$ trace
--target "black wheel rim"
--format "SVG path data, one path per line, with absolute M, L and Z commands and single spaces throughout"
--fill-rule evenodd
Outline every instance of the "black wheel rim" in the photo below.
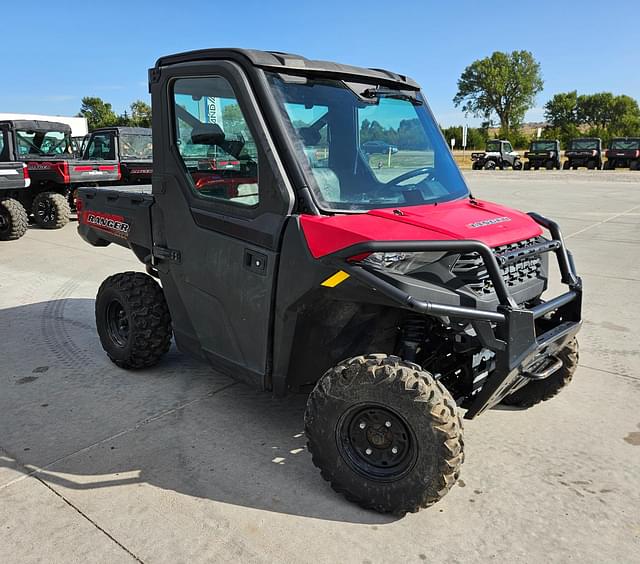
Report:
M 388 407 L 376 404 L 361 404 L 353 407 L 343 414 L 336 428 L 336 438 L 339 450 L 343 458 L 352 469 L 369 479 L 379 481 L 392 481 L 400 479 L 412 469 L 417 459 L 417 443 L 414 433 L 403 417 Z
M 115 300 L 112 300 L 107 307 L 107 327 L 110 339 L 119 347 L 124 347 L 127 345 L 129 337 L 129 319 L 126 311 L 119 301 Z
M 5 234 L 9 231 L 11 227 L 11 223 L 10 216 L 7 210 L 0 206 L 0 234 Z
M 37 205 L 36 214 L 41 222 L 41 223 L 46 224 L 55 223 L 56 217 L 56 212 L 55 208 L 53 204 L 50 200 L 44 199 L 39 201 Z

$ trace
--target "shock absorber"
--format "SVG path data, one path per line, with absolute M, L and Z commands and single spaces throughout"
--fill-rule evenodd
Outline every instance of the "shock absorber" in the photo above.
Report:
M 426 338 L 427 334 L 427 321 L 425 316 L 416 314 L 409 314 L 405 319 L 400 329 L 400 339 L 399 356 L 410 362 L 417 362 L 418 353 Z

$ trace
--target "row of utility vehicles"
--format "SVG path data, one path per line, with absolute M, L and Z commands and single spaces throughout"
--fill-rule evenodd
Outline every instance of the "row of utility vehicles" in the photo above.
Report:
M 524 213 L 472 197 L 418 85 L 408 77 L 384 70 L 361 68 L 281 53 L 234 49 L 209 49 L 162 57 L 148 73 L 153 109 L 154 173 L 151 186 L 78 189 L 78 231 L 83 239 L 97 248 L 114 243 L 129 248 L 144 265 L 147 272 L 123 272 L 107 277 L 98 290 L 95 305 L 97 332 L 108 357 L 122 369 L 144 369 L 158 363 L 174 341 L 180 350 L 210 363 L 216 370 L 278 396 L 299 392 L 309 394 L 304 421 L 311 459 L 334 489 L 365 508 L 401 514 L 438 502 L 456 483 L 465 454 L 461 410 L 469 420 L 502 403 L 526 408 L 555 395 L 571 381 L 579 357 L 576 335 L 580 328 L 582 285 L 557 223 L 536 213 Z M 378 167 L 358 145 L 362 132 L 375 122 L 397 132 L 396 168 Z M 226 176 L 207 181 L 193 164 L 194 154 L 219 150 L 233 160 Z M 550 255 L 556 258 L 564 290 L 559 294 L 547 294 Z
M 575 169 L 580 168 L 613 170 L 617 168 L 628 168 L 632 170 L 640 170 L 640 138 L 616 138 L 612 139 L 607 150 L 603 151 L 601 138 L 578 138 L 570 141 L 564 153 L 565 160 L 563 164 L 560 142 L 556 140 L 539 139 L 531 142 L 529 150 L 524 153 L 525 162 L 523 163 L 518 152 L 514 151 L 509 141 L 503 140 L 488 140 L 485 152 L 473 152 L 471 156 L 474 170 L 487 169 L 487 170 L 511 168 L 518 170 L 522 169 L 527 170 L 544 168 L 548 170 Z
M 74 153 L 70 127 L 66 124 L 54 122 L 26 120 L 0 121 L 0 240 L 18 239 L 26 232 L 29 220 L 46 229 L 60 228 L 68 222 L 71 208 L 74 204 L 75 191 L 79 185 L 116 185 L 121 183 L 150 182 L 152 172 L 151 129 L 114 127 L 95 130 L 87 137 L 81 157 Z

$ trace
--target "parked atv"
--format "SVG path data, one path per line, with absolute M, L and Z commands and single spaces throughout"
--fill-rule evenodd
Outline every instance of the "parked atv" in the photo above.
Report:
M 528 170 L 532 169 L 538 170 L 542 167 L 548 170 L 561 169 L 560 144 L 559 140 L 537 140 L 531 142 L 529 151 L 525 152 L 524 157 L 528 160 L 524 164 L 524 170 Z
M 26 164 L 31 184 L 17 194 L 17 198 L 39 227 L 50 229 L 62 228 L 69 221 L 70 209 L 69 201 L 73 187 L 79 184 L 93 183 L 102 180 L 118 180 L 119 172 L 116 162 L 78 160 L 74 157 L 70 126 L 62 123 L 30 120 L 15 120 L 11 121 L 0 121 L 0 133 L 7 142 L 0 156 L 0 162 L 10 162 L 14 161 Z
M 591 170 L 601 170 L 603 165 L 602 154 L 602 141 L 598 138 L 578 138 L 570 141 L 565 152 L 566 159 L 563 165 L 563 170 L 573 169 L 575 170 L 583 166 Z
M 491 170 L 498 169 L 502 170 L 511 166 L 514 170 L 518 170 L 522 169 L 522 163 L 518 152 L 514 151 L 509 141 L 503 140 L 488 140 L 486 146 L 486 152 L 473 152 L 471 155 L 473 169 L 478 170 L 482 169 Z
M 149 73 L 153 108 L 154 174 L 152 187 L 79 188 L 79 234 L 97 248 L 112 243 L 131 248 L 149 273 L 125 272 L 108 277 L 98 290 L 95 307 L 97 330 L 105 352 L 118 367 L 135 370 L 155 365 L 169 349 L 173 335 L 180 350 L 209 362 L 215 369 L 280 396 L 295 392 L 309 393 L 304 422 L 312 460 L 334 489 L 365 508 L 401 514 L 434 504 L 455 485 L 464 458 L 460 405 L 468 420 L 501 403 L 526 407 L 554 396 L 569 382 L 576 368 L 578 351 L 575 337 L 580 328 L 582 286 L 557 224 L 535 213 L 527 214 L 472 197 L 416 82 L 391 72 L 309 60 L 296 55 L 236 49 L 210 49 L 163 57 Z M 365 119 L 398 133 L 398 149 L 389 167 L 372 167 L 358 142 Z M 229 154 L 240 164 L 229 169 L 215 186 L 197 188 L 194 172 L 185 165 L 194 146 Z M 566 291 L 559 295 L 547 295 L 550 254 L 556 258 Z
M 640 138 L 613 138 L 609 144 L 609 148 L 606 152 L 607 161 L 603 164 L 606 170 L 613 170 L 617 168 L 628 168 L 631 170 L 640 170 Z

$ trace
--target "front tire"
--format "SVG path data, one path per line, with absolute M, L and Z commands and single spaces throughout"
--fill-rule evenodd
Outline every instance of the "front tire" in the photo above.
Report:
M 130 369 L 138 369 L 154 366 L 169 349 L 172 335 L 171 317 L 162 289 L 158 283 L 147 274 L 136 272 L 125 272 L 108 277 L 99 288 L 95 305 L 96 325 L 103 348 L 111 360 L 120 367 Z
M 70 210 L 69 204 L 66 198 L 61 194 L 54 192 L 42 192 L 35 197 L 33 202 L 32 211 L 35 223 L 40 227 L 46 229 L 59 229 L 65 226 L 69 222 Z
M 523 165 L 522 166 L 522 162 L 518 160 L 514 161 L 514 162 L 512 166 L 513 170 L 521 170 Z
M 11 198 L 0 200 L 0 240 L 6 241 L 11 240 L 16 240 L 20 238 L 26 233 L 28 226 L 28 216 L 22 204 L 16 200 Z
M 554 397 L 571 382 L 578 364 L 579 356 L 579 349 L 577 340 L 574 338 L 556 355 L 563 363 L 561 368 L 550 376 L 542 380 L 535 380 L 530 382 L 523 387 L 501 400 L 503 404 L 517 407 L 528 408 Z
M 400 515 L 427 507 L 440 500 L 456 482 L 464 456 L 462 423 L 455 402 L 447 390 L 428 373 L 415 364 L 404 361 L 398 357 L 378 354 L 352 358 L 342 362 L 324 374 L 309 397 L 305 414 L 305 429 L 313 462 L 319 468 L 324 479 L 330 482 L 333 489 L 364 508 Z

